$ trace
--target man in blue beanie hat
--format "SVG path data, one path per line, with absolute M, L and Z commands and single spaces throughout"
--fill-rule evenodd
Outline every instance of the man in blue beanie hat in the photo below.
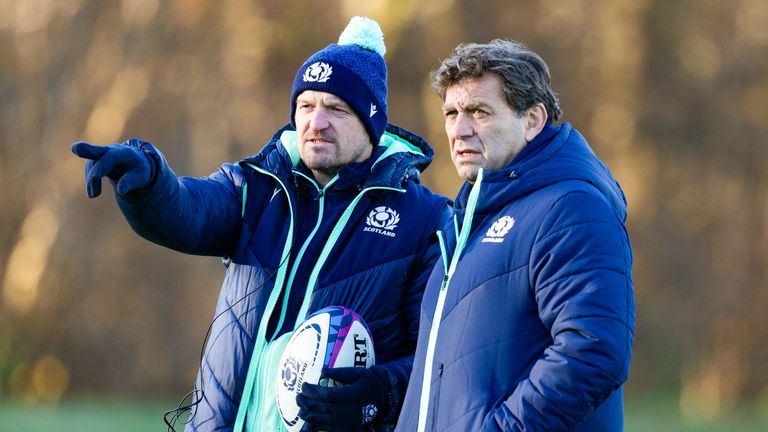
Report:
M 387 122 L 387 72 L 383 36 L 376 21 L 355 16 L 337 42 L 312 55 L 297 72 L 291 91 L 290 124 L 280 129 L 259 153 L 235 163 L 226 163 L 207 178 L 176 177 L 161 152 L 147 142 L 134 139 L 105 147 L 78 142 L 71 148 L 77 156 L 87 159 L 85 170 L 87 196 L 99 196 L 102 176 L 110 178 L 118 205 L 133 229 L 147 240 L 185 253 L 224 257 L 227 270 L 198 375 L 193 403 L 184 408 L 192 410 L 186 431 L 240 431 L 285 430 L 285 426 L 276 406 L 275 381 L 277 362 L 291 334 L 308 315 L 327 306 L 338 305 L 353 309 L 367 322 L 374 340 L 377 364 L 370 368 L 340 368 L 324 371 L 324 376 L 346 385 L 330 388 L 306 384 L 297 399 L 302 430 L 350 431 L 386 428 L 397 420 L 412 365 L 418 327 L 419 309 L 425 283 L 439 253 L 433 232 L 449 217 L 448 200 L 419 185 L 420 174 L 432 160 L 433 152 L 423 139 Z

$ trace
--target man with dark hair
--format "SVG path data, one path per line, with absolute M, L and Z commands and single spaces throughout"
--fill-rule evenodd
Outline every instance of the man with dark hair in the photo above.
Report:
M 623 429 L 622 384 L 627 380 L 634 329 L 634 305 L 631 272 L 632 253 L 625 225 L 626 201 L 620 187 L 583 138 L 569 123 L 553 124 L 562 115 L 555 92 L 551 91 L 549 69 L 543 59 L 518 42 L 495 40 L 487 44 L 461 44 L 433 75 L 433 87 L 444 102 L 443 111 L 451 156 L 459 175 L 466 180 L 456 199 L 454 220 L 437 233 L 443 256 L 430 277 L 423 300 L 418 342 L 412 375 L 397 430 L 404 431 L 618 431 Z
M 136 139 L 105 147 L 76 142 L 72 152 L 86 159 L 87 194 L 98 197 L 104 175 L 112 181 L 117 202 L 134 231 L 151 241 L 185 253 L 226 257 L 227 271 L 197 381 L 198 392 L 187 431 L 268 431 L 285 429 L 276 408 L 275 382 L 277 361 L 293 331 L 310 313 L 334 304 L 355 310 L 367 322 L 373 337 L 377 364 L 370 368 L 339 368 L 324 372 L 328 377 L 346 385 L 335 387 L 305 386 L 299 403 L 306 430 L 367 430 L 396 421 L 411 369 L 417 333 L 419 307 L 427 277 L 440 253 L 432 235 L 440 223 L 450 216 L 446 198 L 437 196 L 419 184 L 420 173 L 432 160 L 433 152 L 424 140 L 387 122 L 387 71 L 383 36 L 377 22 L 355 16 L 335 43 L 310 56 L 297 72 L 292 88 L 290 124 L 279 130 L 259 154 L 228 165 L 206 178 L 176 177 L 161 153 L 150 144 Z

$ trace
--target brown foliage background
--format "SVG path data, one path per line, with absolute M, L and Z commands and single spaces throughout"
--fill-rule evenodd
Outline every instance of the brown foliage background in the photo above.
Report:
M 290 86 L 296 69 L 307 56 L 335 40 L 351 15 L 367 15 L 380 21 L 388 44 L 390 120 L 429 139 L 438 154 L 424 181 L 439 192 L 452 197 L 460 186 L 446 150 L 438 99 L 430 91 L 426 77 L 457 43 L 504 37 L 523 41 L 547 60 L 568 121 L 581 130 L 624 187 L 630 206 L 629 226 L 634 247 L 637 326 L 629 394 L 677 392 L 683 411 L 716 413 L 744 400 L 768 399 L 768 274 L 768 191 L 766 134 L 768 129 L 768 3 L 761 0 L 662 0 L 372 1 L 122 0 L 0 0 L 0 319 L 0 396 L 20 397 L 30 402 L 52 400 L 71 395 L 181 396 L 192 384 L 203 336 L 210 321 L 224 270 L 219 260 L 178 254 L 148 243 L 131 232 L 108 193 L 95 201 L 84 198 L 81 162 L 69 153 L 70 143 L 81 140 L 107 144 L 138 136 L 159 146 L 179 175 L 205 176 L 224 163 L 257 152 L 275 130 L 288 120 Z

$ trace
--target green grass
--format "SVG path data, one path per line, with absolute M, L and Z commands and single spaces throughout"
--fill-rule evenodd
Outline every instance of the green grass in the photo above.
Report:
M 36 405 L 32 406 L 17 402 L 0 401 L 0 432 L 46 432 L 53 431 L 62 432 L 89 431 L 128 432 L 163 431 L 167 430 L 162 418 L 164 411 L 176 406 L 174 402 L 143 401 L 114 399 L 106 400 L 92 400 L 66 400 L 57 405 Z M 177 431 L 183 431 L 183 427 L 176 427 Z
M 175 406 L 176 402 L 110 399 L 100 400 L 67 400 L 57 405 L 43 405 L 31 406 L 4 398 L 0 402 L 0 432 L 56 432 L 95 431 L 124 432 L 167 431 L 162 419 L 163 412 Z M 768 432 L 768 411 L 755 408 L 742 408 L 720 419 L 708 421 L 700 420 L 696 421 L 686 420 L 681 416 L 674 398 L 627 397 L 625 412 L 625 432 L 719 432 L 726 431 L 749 432 Z M 184 427 L 177 427 L 177 431 L 182 431 Z
M 677 399 L 672 397 L 629 397 L 625 396 L 625 432 L 763 432 L 768 431 L 768 409 L 755 406 L 738 408 L 715 419 L 706 420 L 704 415 L 696 419 L 685 418 L 681 415 Z

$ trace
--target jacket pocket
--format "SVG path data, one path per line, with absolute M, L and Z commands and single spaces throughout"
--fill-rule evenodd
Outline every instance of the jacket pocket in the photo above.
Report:
M 437 427 L 439 410 L 441 387 L 442 377 L 444 365 L 443 363 L 440 363 L 437 368 L 435 376 L 435 381 L 432 385 L 432 393 L 430 407 L 432 412 L 431 419 L 431 426 L 429 429 L 434 432 L 438 431 Z M 430 416 L 427 417 L 429 420 Z

